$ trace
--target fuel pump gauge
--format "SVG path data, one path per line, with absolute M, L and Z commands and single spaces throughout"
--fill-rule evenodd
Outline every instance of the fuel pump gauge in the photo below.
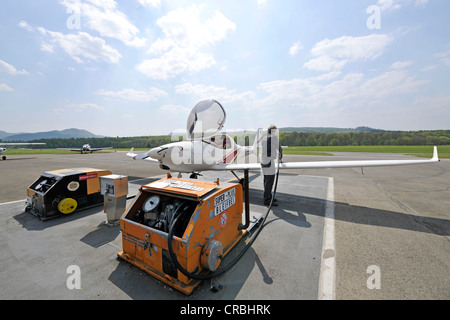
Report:
M 151 212 L 152 211 L 156 208 L 157 208 L 160 202 L 160 197 L 157 195 L 153 195 L 146 199 L 144 203 L 142 208 L 145 213 Z

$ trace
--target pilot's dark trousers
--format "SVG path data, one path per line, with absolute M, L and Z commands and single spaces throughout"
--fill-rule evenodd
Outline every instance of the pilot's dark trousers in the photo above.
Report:
M 272 190 L 275 178 L 275 175 L 264 175 L 264 201 L 266 202 L 270 202 L 272 198 Z

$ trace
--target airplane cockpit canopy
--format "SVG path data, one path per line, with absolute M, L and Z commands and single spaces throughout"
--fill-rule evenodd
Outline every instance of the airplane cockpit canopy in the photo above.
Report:
M 214 100 L 205 100 L 197 103 L 189 115 L 187 123 L 187 134 L 190 139 L 200 139 L 214 135 L 222 129 L 226 120 L 226 113 L 224 109 L 218 101 Z

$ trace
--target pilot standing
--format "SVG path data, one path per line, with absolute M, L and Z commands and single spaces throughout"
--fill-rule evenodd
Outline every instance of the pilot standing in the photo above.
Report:
M 282 157 L 282 151 L 277 134 L 277 128 L 274 124 L 268 127 L 268 132 L 267 136 L 262 139 L 262 149 L 261 164 L 262 170 L 264 177 L 264 205 L 270 205 L 272 197 L 272 190 L 277 170 L 275 161 L 278 155 L 280 160 Z M 274 206 L 278 206 L 277 200 L 274 198 L 272 205 Z

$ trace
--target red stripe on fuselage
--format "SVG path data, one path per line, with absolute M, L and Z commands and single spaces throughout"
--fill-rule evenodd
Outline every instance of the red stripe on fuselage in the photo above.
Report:
M 222 160 L 222 163 L 231 163 L 234 159 L 236 156 L 238 152 L 238 150 L 236 150 L 232 153 L 231 153 Z

